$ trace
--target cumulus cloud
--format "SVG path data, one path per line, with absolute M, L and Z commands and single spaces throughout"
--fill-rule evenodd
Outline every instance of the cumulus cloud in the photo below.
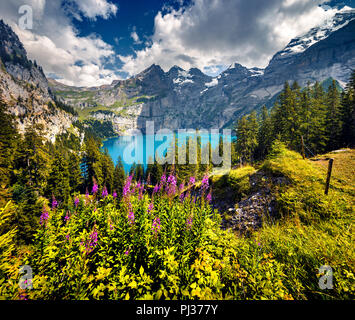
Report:
M 101 17 L 105 19 L 107 19 L 112 15 L 116 15 L 118 8 L 115 4 L 108 2 L 105 0 L 70 0 L 75 3 L 83 15 L 88 18 L 96 20 L 96 17 Z
M 30 59 L 35 60 L 42 66 L 47 74 L 56 75 L 61 82 L 68 85 L 85 86 L 95 86 L 109 83 L 118 78 L 117 74 L 112 70 L 105 68 L 105 64 L 115 58 L 115 53 L 111 45 L 107 44 L 98 35 L 92 35 L 84 37 L 79 36 L 78 32 L 71 23 L 71 19 L 63 9 L 63 5 L 69 3 L 59 0 L 12 0 L 12 1 L 0 1 L 0 17 L 12 27 L 19 37 L 25 48 Z M 117 7 L 105 0 L 75 0 L 78 7 L 76 13 L 92 19 L 99 17 L 107 18 L 111 15 L 116 13 Z M 29 5 L 33 8 L 34 21 L 33 30 L 23 30 L 19 28 L 18 23 L 19 18 L 18 11 L 19 7 L 25 3 Z M 72 13 L 76 11 L 71 7 Z
M 248 67 L 265 67 L 273 55 L 287 45 L 291 39 L 322 23 L 326 19 L 331 17 L 336 13 L 336 9 L 327 10 L 319 6 L 326 0 L 247 0 L 195 0 L 189 7 L 176 10 L 171 8 L 166 12 L 159 12 L 155 18 L 155 29 L 149 46 L 141 50 L 137 50 L 133 56 L 118 56 L 124 64 L 123 70 L 132 75 L 144 69 L 153 63 L 159 63 L 165 71 L 177 63 L 185 69 L 196 67 L 206 71 L 219 69 L 223 66 L 227 66 L 234 62 L 240 63 Z

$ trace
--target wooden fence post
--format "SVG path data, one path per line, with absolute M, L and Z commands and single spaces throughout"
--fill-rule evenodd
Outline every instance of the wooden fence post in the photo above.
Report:
M 325 195 L 328 195 L 329 188 L 331 176 L 333 163 L 334 159 L 332 158 L 330 158 L 329 161 L 327 177 L 325 191 Z

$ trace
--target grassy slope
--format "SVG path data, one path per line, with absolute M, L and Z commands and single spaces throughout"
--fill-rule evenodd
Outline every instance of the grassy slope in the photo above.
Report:
M 251 238 L 236 238 L 240 259 L 240 264 L 249 271 L 249 278 L 254 276 L 250 271 L 255 270 L 255 280 L 257 291 L 262 290 L 259 283 L 265 281 L 265 288 L 269 288 L 268 281 L 279 279 L 294 299 L 323 298 L 353 298 L 355 290 L 354 284 L 355 262 L 353 221 L 354 223 L 355 177 L 354 171 L 355 165 L 355 150 L 347 150 L 346 152 L 329 154 L 319 157 L 324 159 L 330 156 L 335 160 L 329 195 L 324 196 L 324 188 L 327 169 L 327 161 L 319 161 L 303 160 L 299 154 L 288 150 L 281 145 L 275 147 L 274 156 L 267 160 L 261 165 L 260 169 L 276 176 L 284 175 L 292 182 L 277 191 L 277 200 L 280 216 L 276 223 L 265 222 L 262 228 L 254 232 Z M 260 255 L 270 255 L 275 266 L 272 274 L 260 279 L 260 269 L 257 262 L 249 262 L 256 258 L 248 254 L 250 246 L 253 242 L 260 243 Z M 330 290 L 320 290 L 318 283 L 320 275 L 317 273 L 322 265 L 330 265 L 334 273 L 334 288 Z M 232 176 L 244 176 L 245 172 L 253 172 L 249 167 L 232 171 Z M 249 190 L 245 185 L 245 179 L 241 179 L 240 190 Z

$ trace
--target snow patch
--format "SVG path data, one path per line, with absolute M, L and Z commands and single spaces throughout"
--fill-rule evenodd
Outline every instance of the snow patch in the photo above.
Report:
M 212 81 L 208 83 L 205 83 L 206 88 L 207 87 L 211 87 L 219 85 L 218 84 L 218 80 L 219 79 L 216 78 L 212 79 Z

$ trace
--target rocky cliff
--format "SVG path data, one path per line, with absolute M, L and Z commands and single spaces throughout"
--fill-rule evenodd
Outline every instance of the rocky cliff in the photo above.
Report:
M 26 127 L 37 123 L 43 125 L 46 138 L 53 141 L 56 135 L 64 132 L 73 124 L 74 116 L 57 107 L 51 95 L 47 79 L 41 67 L 27 58 L 27 53 L 19 39 L 9 26 L 0 19 L 0 94 L 2 98 L 8 106 L 9 111 L 16 116 L 19 131 L 23 133 Z

